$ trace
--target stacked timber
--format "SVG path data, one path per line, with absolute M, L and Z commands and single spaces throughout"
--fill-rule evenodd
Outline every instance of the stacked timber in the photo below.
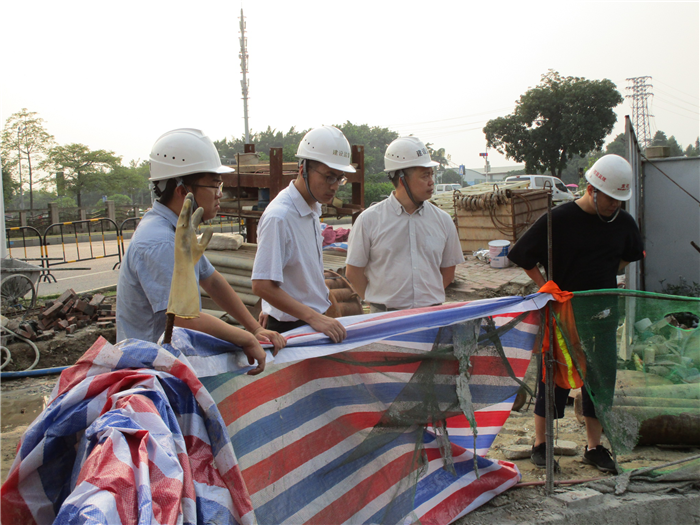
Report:
M 253 265 L 257 248 L 257 244 L 243 243 L 238 250 L 206 250 L 205 255 L 217 271 L 219 271 L 255 317 L 260 312 L 260 298 L 253 293 L 251 280 Z M 323 252 L 324 269 L 335 272 L 344 273 L 346 255 L 337 253 Z M 204 290 L 200 288 L 202 296 L 202 308 L 221 313 L 221 308 L 212 300 Z

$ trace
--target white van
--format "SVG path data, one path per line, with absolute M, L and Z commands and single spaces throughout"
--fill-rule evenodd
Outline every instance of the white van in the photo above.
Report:
M 546 175 L 517 175 L 515 176 L 510 176 L 505 179 L 506 182 L 522 182 L 529 181 L 529 189 L 546 189 L 552 189 L 552 201 L 556 203 L 563 203 L 575 200 L 575 197 L 563 183 L 560 178 Z
M 451 193 L 455 190 L 460 190 L 462 185 L 455 183 L 449 184 L 435 184 L 435 194 Z

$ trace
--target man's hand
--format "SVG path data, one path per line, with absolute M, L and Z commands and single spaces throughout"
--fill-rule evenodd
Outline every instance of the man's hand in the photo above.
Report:
M 340 343 L 346 338 L 347 334 L 345 327 L 340 322 L 333 318 L 325 316 L 326 315 L 316 313 L 313 319 L 307 323 L 315 330 L 323 333 L 329 337 L 334 343 Z
M 262 328 L 266 328 L 267 326 L 267 322 L 269 315 L 265 313 L 261 310 L 258 317 L 258 321 L 259 323 Z
M 266 354 L 259 342 L 252 334 L 248 333 L 246 334 L 249 335 L 244 343 L 239 345 L 242 348 L 248 359 L 248 363 L 253 366 L 257 360 L 258 366 L 246 374 L 251 375 L 256 375 L 262 372 L 265 368 Z
M 254 331 L 253 335 L 255 336 L 258 341 L 268 343 L 272 343 L 274 347 L 273 352 L 273 356 L 277 355 L 278 351 L 285 347 L 287 342 L 283 336 L 277 332 L 269 330 L 267 330 L 261 326 L 261 327 Z

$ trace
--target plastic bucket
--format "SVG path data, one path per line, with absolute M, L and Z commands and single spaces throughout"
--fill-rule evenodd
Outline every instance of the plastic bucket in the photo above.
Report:
M 490 266 L 493 268 L 505 268 L 509 266 L 509 260 L 507 257 L 511 242 L 506 240 L 496 240 L 489 242 Z

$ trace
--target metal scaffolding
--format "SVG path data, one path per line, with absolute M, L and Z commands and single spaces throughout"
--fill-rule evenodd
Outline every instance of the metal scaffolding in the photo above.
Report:
M 649 120 L 653 115 L 649 115 L 648 103 L 648 99 L 654 95 L 650 90 L 654 87 L 647 83 L 647 79 L 651 80 L 652 76 L 644 76 L 640 77 L 627 78 L 627 82 L 632 82 L 632 85 L 625 88 L 632 91 L 632 95 L 626 95 L 626 98 L 632 98 L 632 121 L 639 143 L 643 149 L 651 145 L 652 139 Z

